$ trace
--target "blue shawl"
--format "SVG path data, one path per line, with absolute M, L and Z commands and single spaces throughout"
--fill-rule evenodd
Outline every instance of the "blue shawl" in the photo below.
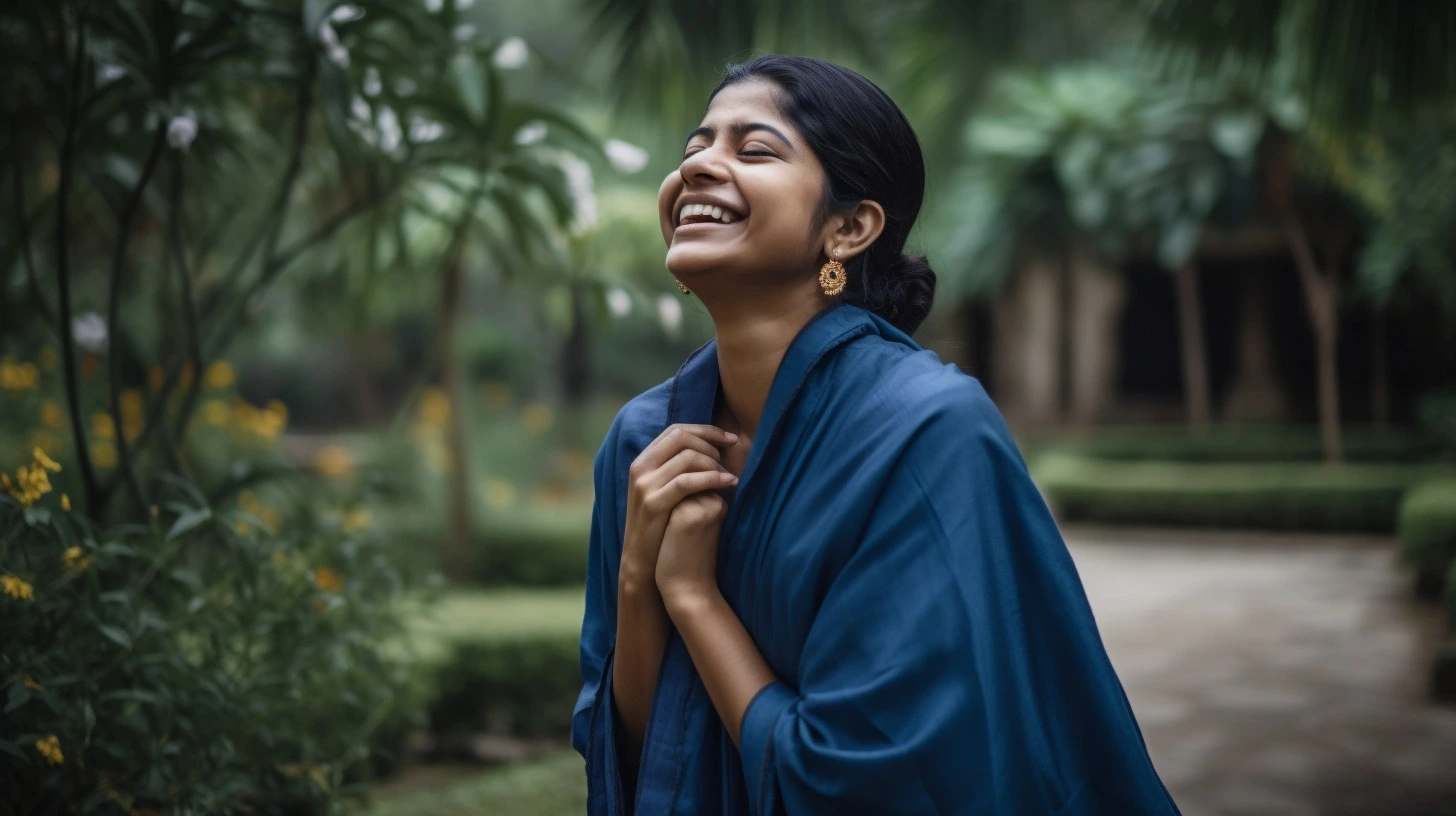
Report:
M 741 754 L 728 736 L 677 632 L 670 632 L 652 702 L 633 804 L 625 801 L 611 683 L 617 588 L 630 462 L 670 423 L 711 423 L 719 386 L 716 345 L 710 341 L 691 356 L 672 379 L 632 400 L 620 411 L 595 460 L 596 493 L 581 644 L 582 691 L 574 710 L 572 744 L 586 758 L 590 816 L 681 814 L 1089 814 L 1125 816 L 1179 813 L 1150 762 L 1139 728 L 1101 641 L 1075 567 L 1002 419 L 980 385 L 877 316 L 841 303 L 817 315 L 793 341 L 776 373 L 746 465 L 721 532 L 717 575 L 721 591 L 779 679 L 750 702 L 741 730 Z

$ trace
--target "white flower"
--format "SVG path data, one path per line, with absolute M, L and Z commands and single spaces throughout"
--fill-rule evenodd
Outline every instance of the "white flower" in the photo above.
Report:
M 103 85 L 116 80 L 120 78 L 126 74 L 126 69 L 121 65 L 105 63 L 98 65 L 98 70 L 97 85 Z
M 427 11 L 431 13 L 438 13 L 443 7 L 443 0 L 425 0 L 425 6 Z
M 464 23 L 456 26 L 452 32 L 455 40 L 459 42 L 467 42 L 475 38 L 478 29 L 474 24 Z
M 585 232 L 595 225 L 598 219 L 597 203 L 593 188 L 593 178 L 590 165 L 579 157 L 562 150 L 557 156 L 558 163 L 566 177 L 569 194 L 573 202 L 573 220 L 571 227 L 573 232 L 579 234 Z
M 379 130 L 379 148 L 386 153 L 392 153 L 400 146 L 403 134 L 401 126 L 397 116 L 393 109 L 387 106 L 380 109 L 377 116 L 377 122 Z
M 519 37 L 511 37 L 503 42 L 498 48 L 493 57 L 493 61 L 496 67 L 507 70 L 522 68 L 527 61 L 529 53 L 527 45 L 524 40 Z
M 632 308 L 632 299 L 629 293 L 619 287 L 613 287 L 607 291 L 605 296 L 610 313 L 617 318 L 622 318 L 629 314 Z
M 198 125 L 196 119 L 191 114 L 183 114 L 175 117 L 169 122 L 166 135 L 169 147 L 186 152 L 198 133 Z
M 646 150 L 630 143 L 615 139 L 609 139 L 603 145 L 603 150 L 613 167 L 619 172 L 626 174 L 634 174 L 641 171 L 646 165 L 648 160 L 648 154 Z
M 366 70 L 362 82 L 362 89 L 365 95 L 370 96 L 377 96 L 382 90 L 382 82 L 378 70 L 375 66 L 369 66 Z
M 682 308 L 679 298 L 665 294 L 659 296 L 656 303 L 659 320 L 668 333 L 675 336 L 681 324 L 682 316 Z
M 518 129 L 514 135 L 514 140 L 517 145 L 527 146 L 541 142 L 547 136 L 547 127 L 544 122 L 535 121 L 527 124 Z
M 360 96 L 354 96 L 351 100 L 350 112 L 353 117 L 362 120 L 367 120 L 371 118 L 371 109 L 368 103 Z
M 335 8 L 330 14 L 330 20 L 334 22 L 345 23 L 352 22 L 362 18 L 365 13 L 363 9 L 357 6 L 345 3 Z
M 347 68 L 350 63 L 349 52 L 341 43 L 335 30 L 330 21 L 324 20 L 319 29 L 319 41 L 324 47 L 328 58 L 340 67 Z
M 441 123 L 426 119 L 416 114 L 411 117 L 409 132 L 410 141 L 416 143 L 424 143 L 436 140 L 444 134 L 444 128 Z
M 72 327 L 73 337 L 76 343 L 85 350 L 97 354 L 103 354 L 107 351 L 109 343 L 107 325 L 105 319 L 99 314 L 95 312 L 88 312 L 74 318 Z

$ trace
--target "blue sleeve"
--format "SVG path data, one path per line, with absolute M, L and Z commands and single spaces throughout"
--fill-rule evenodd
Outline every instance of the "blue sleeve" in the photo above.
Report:
M 864 536 L 831 585 L 809 631 L 795 686 L 780 681 L 764 689 L 748 706 L 739 739 L 753 815 L 852 812 L 1000 814 L 1176 814 L 1148 759 L 1129 706 L 1103 649 L 1069 554 L 1004 425 L 978 385 L 975 390 L 929 410 L 903 447 L 876 464 L 889 471 Z
M 617 580 L 621 548 L 616 479 L 616 454 L 618 424 L 613 424 L 594 462 L 595 495 L 588 558 L 585 611 L 580 641 L 580 666 L 584 684 L 573 711 L 572 746 L 585 758 L 589 792 L 588 813 L 594 816 L 618 813 L 621 785 L 617 752 L 617 715 L 612 696 L 611 669 L 616 633 Z

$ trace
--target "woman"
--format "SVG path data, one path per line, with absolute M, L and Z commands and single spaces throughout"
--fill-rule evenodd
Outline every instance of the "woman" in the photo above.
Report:
M 1104 652 L 1074 566 L 1004 424 L 980 385 L 909 338 L 931 307 L 935 277 L 923 258 L 901 254 L 923 199 L 924 171 L 919 145 L 905 117 L 883 92 L 853 71 L 806 57 L 769 56 L 731 69 L 658 196 L 669 270 L 712 314 L 716 337 L 692 355 L 672 379 L 630 401 L 615 419 L 595 462 L 596 493 L 581 660 L 585 683 L 574 714 L 573 743 L 587 760 L 590 814 L 1177 814 L 1153 767 L 1121 686 Z

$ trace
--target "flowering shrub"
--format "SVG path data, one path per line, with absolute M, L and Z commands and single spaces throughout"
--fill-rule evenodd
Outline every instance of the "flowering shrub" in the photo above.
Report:
M 412 708 L 410 658 L 395 647 L 403 580 L 383 555 L 367 510 L 303 479 L 274 481 L 214 502 L 175 478 L 147 521 L 99 529 L 69 508 L 69 497 L 51 488 L 49 477 L 61 467 L 37 449 L 30 462 L 0 481 L 0 781 L 0 812 L 161 812 L 183 813 L 330 812 L 378 760 L 380 736 L 400 734 Z

